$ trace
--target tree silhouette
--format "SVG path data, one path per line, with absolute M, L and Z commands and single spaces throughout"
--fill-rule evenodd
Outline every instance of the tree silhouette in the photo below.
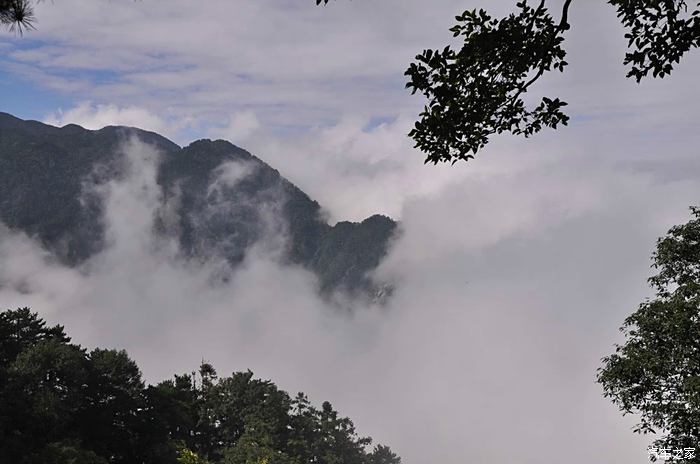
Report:
M 35 19 L 31 2 L 30 0 L 0 0 L 0 25 L 7 27 L 10 31 L 22 34 L 25 29 L 33 29 L 33 23 Z
M 654 445 L 660 449 L 686 450 L 691 448 L 695 451 L 700 441 L 700 313 L 700 209 L 692 208 L 693 217 L 688 223 L 672 228 L 666 236 L 658 241 L 652 264 L 659 272 L 648 280 L 656 291 L 656 297 L 643 302 L 636 311 L 626 319 L 621 330 L 626 338 L 625 344 L 616 346 L 615 353 L 603 359 L 604 366 L 598 371 L 598 381 L 603 385 L 605 396 L 611 398 L 624 414 L 639 414 L 640 421 L 634 430 L 639 433 L 661 433 Z M 673 462 L 700 462 L 700 454 L 691 458 L 684 454 L 683 458 Z
M 305 464 L 311 462 L 357 464 L 400 464 L 401 459 L 387 447 L 380 445 L 368 451 L 372 439 L 357 435 L 351 419 L 340 416 L 327 401 L 317 410 L 301 392 L 293 399 L 269 380 L 256 379 L 251 371 L 239 372 L 220 378 L 212 365 L 203 362 L 197 374 L 177 375 L 156 385 L 145 386 L 138 367 L 124 350 L 95 349 L 90 352 L 71 342 L 61 326 L 47 327 L 45 322 L 27 308 L 0 312 L 0 463 L 27 464 L 49 463 L 54 464 Z
M 456 17 L 457 24 L 449 30 L 464 41 L 460 50 L 447 46 L 441 50 L 424 50 L 404 73 L 409 78 L 406 87 L 414 93 L 419 92 L 429 99 L 409 135 L 415 142 L 415 146 L 427 154 L 426 163 L 467 161 L 486 145 L 492 135 L 507 132 L 528 137 L 547 127 L 556 128 L 559 124 L 566 125 L 569 119 L 562 110 L 566 103 L 557 98 L 542 97 L 534 106 L 528 106 L 522 98 L 532 85 L 549 71 L 564 71 L 566 51 L 563 46 L 565 32 L 570 29 L 569 12 L 573 0 L 564 0 L 558 22 L 550 13 L 544 0 L 532 5 L 525 0 L 516 3 L 516 12 L 500 19 L 493 18 L 483 9 L 466 11 Z M 640 81 L 649 74 L 662 78 L 670 73 L 686 52 L 700 44 L 700 0 L 692 11 L 685 0 L 606 0 L 617 9 L 617 15 L 627 30 L 628 49 L 623 62 L 629 67 L 627 76 Z M 327 4 L 330 0 L 316 0 L 316 4 Z

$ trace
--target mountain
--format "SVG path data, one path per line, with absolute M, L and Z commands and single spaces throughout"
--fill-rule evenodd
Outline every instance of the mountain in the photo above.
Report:
M 375 215 L 359 223 L 341 222 L 331 226 L 324 220 L 320 205 L 264 162 L 243 149 L 223 140 L 199 140 L 183 148 L 158 134 L 134 128 L 112 126 L 93 131 L 72 124 L 59 128 L 32 121 L 25 121 L 0 112 L 0 221 L 11 230 L 21 231 L 35 238 L 61 262 L 76 267 L 106 247 L 103 199 L 92 187 L 124 175 L 124 143 L 132 136 L 157 148 L 162 155 L 157 169 L 157 182 L 163 192 L 161 210 L 155 219 L 154 233 L 175 238 L 184 257 L 191 259 L 224 258 L 234 267 L 241 262 L 254 244 L 267 237 L 283 237 L 281 260 L 302 266 L 318 275 L 320 293 L 327 295 L 337 291 L 356 297 L 373 297 L 385 293 L 387 286 L 372 281 L 368 276 L 386 253 L 390 238 L 396 230 L 396 223 L 388 217 Z

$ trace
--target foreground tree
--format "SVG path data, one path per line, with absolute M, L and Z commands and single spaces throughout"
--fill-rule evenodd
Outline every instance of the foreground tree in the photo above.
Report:
M 154 433 L 149 424 L 140 371 L 124 351 L 95 349 L 91 353 L 71 342 L 61 326 L 47 327 L 45 322 L 27 308 L 0 313 L 0 438 L 0 462 L 25 463 L 87 464 L 147 462 L 151 463 L 168 462 L 167 458 L 176 456 L 168 444 L 169 437 L 164 433 Z M 151 450 L 165 450 L 158 459 L 151 455 Z
M 301 393 L 294 399 L 271 382 L 254 378 L 251 371 L 234 373 L 229 377 L 219 378 L 211 365 L 203 362 L 198 374 L 178 375 L 155 386 L 145 386 L 138 367 L 125 351 L 97 349 L 90 352 L 71 342 L 61 326 L 50 327 L 27 308 L 0 313 L 0 463 L 27 464 L 305 464 L 400 464 L 400 459 L 388 448 L 380 445 L 368 452 L 371 439 L 357 436 L 351 419 L 340 417 L 327 401 L 319 411 Z
M 517 11 L 504 18 L 492 18 L 484 9 L 467 11 L 456 17 L 457 23 L 450 31 L 464 42 L 458 51 L 448 45 L 443 49 L 422 51 L 404 74 L 408 77 L 407 89 L 424 94 L 428 102 L 410 133 L 417 147 L 427 154 L 426 163 L 467 161 L 486 145 L 492 135 L 507 132 L 528 137 L 547 127 L 555 128 L 559 125 L 566 125 L 569 119 L 562 109 L 568 104 L 557 98 L 542 97 L 539 102 L 528 106 L 524 98 L 530 87 L 548 71 L 564 71 L 566 52 L 563 46 L 565 32 L 570 29 L 569 12 L 572 0 L 556 2 L 562 6 L 558 21 L 551 15 L 546 4 L 554 1 L 540 0 L 531 4 L 524 0 L 516 3 Z M 640 81 L 649 74 L 661 78 L 670 73 L 686 52 L 700 45 L 700 8 L 689 10 L 686 0 L 606 0 L 617 9 L 617 15 L 626 28 L 629 51 L 623 61 L 629 67 L 627 76 Z M 316 0 L 317 4 L 327 4 L 330 0 Z
M 694 448 L 696 457 L 691 459 L 675 459 L 676 462 L 700 462 L 700 339 L 700 208 L 692 208 L 693 218 L 687 223 L 672 228 L 665 237 L 659 239 L 656 252 L 653 256 L 654 266 L 659 272 L 648 280 L 656 291 L 655 298 L 643 302 L 637 311 L 626 319 L 621 330 L 626 336 L 625 344 L 616 346 L 615 353 L 603 359 L 604 364 L 598 374 L 598 381 L 602 384 L 606 396 L 611 398 L 624 414 L 638 414 L 641 420 L 634 430 L 639 433 L 661 433 L 661 437 L 655 441 L 655 447 L 677 450 Z
M 35 18 L 30 0 L 0 0 L 0 25 L 5 26 L 13 32 L 17 32 L 21 34 L 24 30 L 33 28 L 33 23 Z

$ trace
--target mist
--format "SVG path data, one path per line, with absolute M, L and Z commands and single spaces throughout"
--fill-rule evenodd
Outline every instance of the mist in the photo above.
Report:
M 485 166 L 489 175 L 475 176 L 402 201 L 400 230 L 375 277 L 395 283 L 395 293 L 384 306 L 367 306 L 355 301 L 347 312 L 319 296 L 314 274 L 280 260 L 280 244 L 285 243 L 285 225 L 276 223 L 275 198 L 262 210 L 269 226 L 238 268 L 232 269 L 214 256 L 204 260 L 185 259 L 170 236 L 154 235 L 154 221 L 172 213 L 155 179 L 160 156 L 156 149 L 132 138 L 123 142 L 125 172 L 105 184 L 86 186 L 86 193 L 102 196 L 108 247 L 78 268 L 63 267 L 31 238 L 5 229 L 0 234 L 0 299 L 6 308 L 29 306 L 52 323 L 64 324 L 74 341 L 88 347 L 125 348 L 141 367 L 146 381 L 153 382 L 196 369 L 202 360 L 212 362 L 221 375 L 250 368 L 258 376 L 270 379 L 289 392 L 305 391 L 316 404 L 326 399 L 355 422 L 359 432 L 391 446 L 407 464 L 429 462 L 459 463 L 636 462 L 646 458 L 647 440 L 630 432 L 635 418 L 621 418 L 594 380 L 601 357 L 611 352 L 621 322 L 649 292 L 645 286 L 654 239 L 687 216 L 687 206 L 700 190 L 694 182 L 599 164 L 577 170 L 544 155 L 507 173 L 496 168 L 507 159 Z M 233 165 L 219 169 L 218 182 L 235 183 L 251 173 L 247 167 Z

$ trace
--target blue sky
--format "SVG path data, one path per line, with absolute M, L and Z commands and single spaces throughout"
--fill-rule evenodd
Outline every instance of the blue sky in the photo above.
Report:
M 24 119 L 42 119 L 50 110 L 48 108 L 69 104 L 69 100 L 57 98 L 55 95 L 40 88 L 34 89 L 25 82 L 21 82 L 13 76 L 4 75 L 1 80 L 4 92 L 3 99 L 4 106 L 3 111 L 14 114 Z
M 263 343 L 240 346 L 274 378 L 337 402 L 366 432 L 393 446 L 409 464 L 425 462 L 462 463 L 468 454 L 481 463 L 603 462 L 636 463 L 646 458 L 645 442 L 631 436 L 631 419 L 621 419 L 593 381 L 600 357 L 609 353 L 622 321 L 648 293 L 645 281 L 654 240 L 674 224 L 685 221 L 700 194 L 698 152 L 700 54 L 692 52 L 669 78 L 637 84 L 624 78 L 624 31 L 606 2 L 573 2 L 567 43 L 569 67 L 565 73 L 548 76 L 532 89 L 532 96 L 557 96 L 570 103 L 571 126 L 527 139 L 499 136 L 472 162 L 450 166 L 427 166 L 406 136 L 424 102 L 404 89 L 403 71 L 416 53 L 448 44 L 454 15 L 469 7 L 486 7 L 497 16 L 509 12 L 516 0 L 339 0 L 318 8 L 312 0 L 213 0 L 193 10 L 191 0 L 65 0 L 38 4 L 38 29 L 20 38 L 0 33 L 0 111 L 57 125 L 75 123 L 94 129 L 114 123 L 157 131 L 184 145 L 199 137 L 227 139 L 262 158 L 320 202 L 332 222 L 383 213 L 401 220 L 405 231 L 381 269 L 404 283 L 390 315 L 374 333 L 362 320 L 334 327 L 333 338 L 320 331 L 305 334 L 329 352 L 294 344 L 271 348 Z M 20 276 L 48 276 L 43 300 L 86 309 L 118 291 L 127 295 L 133 270 L 120 261 L 109 273 L 86 280 L 97 291 L 72 295 L 54 289 L 59 275 L 72 282 L 83 278 L 64 270 L 36 269 L 17 258 Z M 306 277 L 284 280 L 285 272 L 269 271 L 292 296 L 275 299 L 268 276 L 254 266 L 243 301 L 320 306 L 311 296 L 292 293 Z M 127 323 L 147 323 L 132 313 L 121 328 L 79 332 L 85 340 L 123 341 L 152 374 L 162 367 L 153 345 L 130 336 Z M 220 309 L 202 316 L 214 326 L 233 309 L 178 293 L 187 305 Z M 207 339 L 204 327 L 199 342 L 215 351 L 212 357 L 227 366 L 229 352 Z M 155 309 L 173 301 L 160 293 L 144 295 Z M 287 365 L 302 354 L 313 361 L 299 368 Z M 175 270 L 172 286 L 189 288 Z M 349 390 L 345 384 L 358 377 L 368 381 Z M 162 340 L 169 350 L 181 348 L 173 340 Z M 191 329 L 184 323 L 171 329 L 180 334 Z M 271 334 L 283 330 L 268 320 Z
M 309 8 L 292 1 L 210 2 L 206 8 L 179 10 L 162 1 L 99 1 L 86 4 L 73 0 L 59 6 L 47 1 L 38 4 L 39 29 L 19 38 L 4 32 L 0 37 L 3 111 L 55 124 L 75 123 L 94 129 L 109 124 L 131 125 L 158 132 L 183 145 L 201 137 L 222 138 L 252 150 L 279 167 L 294 181 L 314 195 L 323 196 L 332 217 L 360 219 L 377 210 L 398 217 L 407 198 L 432 192 L 468 175 L 466 169 L 435 168 L 427 180 L 423 174 L 422 158 L 405 136 L 424 102 L 404 89 L 404 71 L 416 53 L 427 47 L 440 47 L 452 40 L 448 30 L 456 13 L 471 6 L 482 6 L 476 1 L 443 0 L 426 7 L 423 1 L 338 1 L 325 7 Z M 608 158 L 625 166 L 625 152 L 653 158 L 662 150 L 672 149 L 675 157 L 691 157 L 694 144 L 681 139 L 692 135 L 697 96 L 685 90 L 693 87 L 700 61 L 691 54 L 670 78 L 640 85 L 624 78 L 624 31 L 606 4 L 574 4 L 575 24 L 567 38 L 568 72 L 549 76 L 531 91 L 532 97 L 557 96 L 567 101 L 572 126 L 560 131 L 555 139 L 549 132 L 536 137 L 535 143 L 575 144 L 597 154 L 603 144 Z M 502 136 L 483 153 L 486 157 L 520 143 Z M 488 3 L 492 14 L 506 14 L 512 7 L 509 0 Z M 361 189 L 359 195 L 326 187 L 347 185 Z M 64 14 L 74 3 L 81 15 Z
M 69 96 L 49 90 L 42 86 L 27 80 L 16 74 L 5 71 L 0 76 L 0 80 L 2 87 L 2 94 L 3 106 L 2 111 L 10 113 L 24 119 L 28 119 L 41 120 L 57 108 L 66 107 L 70 107 L 74 100 Z

